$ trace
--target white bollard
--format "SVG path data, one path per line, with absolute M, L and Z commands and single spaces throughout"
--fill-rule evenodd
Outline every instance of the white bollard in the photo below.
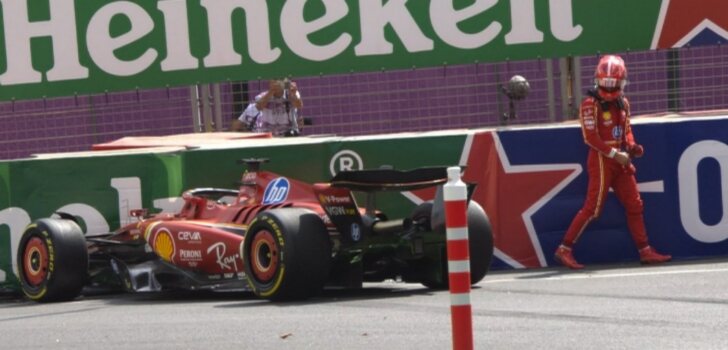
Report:
M 470 271 L 469 247 L 467 217 L 467 187 L 460 179 L 460 167 L 451 167 L 447 169 L 448 175 L 448 181 L 443 188 L 445 212 L 447 241 L 448 274 L 451 306 L 452 336 L 453 350 L 470 350 L 474 348 L 472 326 L 472 310 L 470 300 L 471 280 Z

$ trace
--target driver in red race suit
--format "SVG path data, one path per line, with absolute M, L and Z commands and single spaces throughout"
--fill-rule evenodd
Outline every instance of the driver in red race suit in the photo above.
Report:
M 640 260 L 643 264 L 663 263 L 670 260 L 672 256 L 659 254 L 649 245 L 643 218 L 643 205 L 634 175 L 635 169 L 630 159 L 641 157 L 644 153 L 643 147 L 635 142 L 630 125 L 630 107 L 628 99 L 623 95 L 622 91 L 626 83 L 627 71 L 623 59 L 615 55 L 606 55 L 601 58 L 597 66 L 595 74 L 596 90 L 590 90 L 580 106 L 580 121 L 584 141 L 590 148 L 587 161 L 587 170 L 589 178 L 586 199 L 583 207 L 575 216 L 555 254 L 556 261 L 571 269 L 580 269 L 585 267 L 576 261 L 572 253 L 572 248 L 588 224 L 599 217 L 610 187 L 625 208 L 628 228 L 639 252 Z

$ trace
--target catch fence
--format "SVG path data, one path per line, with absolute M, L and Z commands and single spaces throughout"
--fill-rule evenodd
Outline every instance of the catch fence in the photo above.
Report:
M 292 77 L 298 84 L 305 104 L 301 114 L 314 124 L 304 127 L 302 135 L 333 134 L 342 136 L 482 127 L 504 125 L 564 122 L 576 118 L 579 101 L 592 83 L 593 70 L 599 56 L 595 55 L 580 57 L 425 67 L 414 67 L 404 70 L 382 71 L 299 77 Z M 255 95 L 267 88 L 267 80 L 229 81 L 204 85 L 103 93 L 94 95 L 23 101 L 0 102 L 0 159 L 24 158 L 37 153 L 89 150 L 91 145 L 129 136 L 150 136 L 197 132 L 225 131 Z M 665 50 L 621 53 L 628 65 L 629 81 L 626 91 L 632 103 L 633 115 L 691 112 L 728 109 L 728 51 L 726 44 Z M 528 97 L 515 103 L 516 119 L 508 119 L 508 99 L 502 88 L 513 75 L 521 75 L 528 79 L 531 89 Z

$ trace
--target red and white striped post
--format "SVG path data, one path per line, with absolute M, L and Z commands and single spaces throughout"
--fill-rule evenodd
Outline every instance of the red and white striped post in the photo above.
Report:
M 473 349 L 472 314 L 470 299 L 471 282 L 468 232 L 467 219 L 467 188 L 460 178 L 460 167 L 451 167 L 447 169 L 448 181 L 444 186 L 444 196 L 446 225 L 448 266 L 451 310 L 452 332 L 453 350 Z

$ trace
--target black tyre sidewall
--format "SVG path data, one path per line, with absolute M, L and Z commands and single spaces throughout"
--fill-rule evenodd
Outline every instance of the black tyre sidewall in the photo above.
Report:
M 492 261 L 494 247 L 494 243 L 491 224 L 485 212 L 479 204 L 474 201 L 470 201 L 468 205 L 467 217 L 468 227 L 469 258 L 470 262 L 471 284 L 475 284 L 479 282 L 487 275 Z M 425 280 L 421 283 L 430 289 L 447 289 L 449 285 L 448 281 L 447 241 L 445 241 L 442 251 L 440 266 L 443 272 L 443 281 Z M 413 218 L 417 215 L 425 215 L 424 211 L 428 209 L 423 203 L 414 210 Z M 433 208 L 430 204 L 429 209 Z
M 245 267 L 245 271 L 249 285 L 255 294 L 260 297 L 265 298 L 275 294 L 281 289 L 281 285 L 284 281 L 286 276 L 289 272 L 285 268 L 287 264 L 288 256 L 283 253 L 283 246 L 286 246 L 285 236 L 277 221 L 271 216 L 264 213 L 257 216 L 251 223 L 245 237 L 243 249 L 243 255 Z M 269 231 L 274 237 L 276 248 L 279 253 L 278 262 L 273 278 L 268 282 L 259 281 L 256 277 L 252 269 L 252 259 L 254 255 L 251 251 L 251 245 L 256 234 L 264 230 Z M 283 245 L 280 244 L 283 240 Z
M 416 207 L 412 212 L 410 216 L 411 219 L 417 221 L 418 219 L 425 218 L 427 223 L 426 229 L 429 231 L 433 230 L 431 223 L 431 219 L 432 211 L 434 206 L 432 202 L 423 202 Z
M 477 202 L 471 201 L 468 207 L 468 221 L 469 243 L 470 266 L 471 272 L 471 283 L 474 284 L 480 281 L 486 276 L 492 261 L 494 247 L 494 243 L 491 225 L 487 216 L 483 209 Z
M 64 301 L 73 299 L 79 295 L 87 280 L 88 270 L 88 256 L 85 239 L 81 229 L 74 221 L 58 219 L 41 219 L 27 227 L 20 241 L 17 257 L 18 275 L 23 292 L 29 299 L 41 302 Z M 48 273 L 44 281 L 37 287 L 32 286 L 27 282 L 24 271 L 24 255 L 26 246 L 33 237 L 39 237 L 44 243 L 48 251 Z
M 258 214 L 250 225 L 244 241 L 243 252 L 245 267 L 248 283 L 258 297 L 274 300 L 294 300 L 308 298 L 320 292 L 327 280 L 330 268 L 331 244 L 326 228 L 319 216 L 310 210 L 295 208 L 284 208 L 271 210 Z M 253 274 L 251 264 L 251 247 L 254 236 L 261 230 L 268 230 L 274 237 L 276 246 L 279 252 L 278 263 L 274 276 L 269 282 L 264 283 L 256 279 Z

